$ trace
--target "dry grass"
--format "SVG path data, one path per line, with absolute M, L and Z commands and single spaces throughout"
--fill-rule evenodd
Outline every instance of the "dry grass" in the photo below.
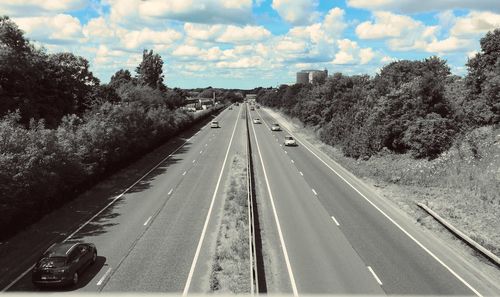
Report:
M 246 170 L 246 159 L 240 155 L 236 155 L 232 161 L 228 180 L 226 187 L 224 209 L 218 234 L 216 252 L 213 260 L 212 271 L 210 277 L 210 290 L 214 292 L 239 294 L 244 293 L 250 293 L 250 279 L 248 229 L 247 181 Z
M 367 160 L 357 160 L 345 157 L 339 149 L 325 144 L 321 142 L 313 129 L 304 126 L 299 121 L 279 114 L 290 122 L 294 133 L 305 138 L 323 151 L 333 159 L 369 184 L 373 185 L 379 194 L 394 201 L 404 210 L 417 219 L 421 216 L 415 203 L 423 202 L 472 238 L 496 254 L 500 256 L 500 215 L 500 127 L 483 127 L 470 132 L 461 139 L 448 151 L 444 153 L 434 160 L 414 159 L 408 154 L 404 155 L 397 155 L 387 151 L 383 151 Z

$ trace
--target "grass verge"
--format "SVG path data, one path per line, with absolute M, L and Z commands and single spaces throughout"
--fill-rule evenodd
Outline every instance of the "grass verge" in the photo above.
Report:
M 210 277 L 210 291 L 214 292 L 239 294 L 246 293 L 250 293 L 250 276 L 248 230 L 249 226 L 247 196 L 247 174 L 246 159 L 241 154 L 236 154 L 232 161 L 228 180 L 225 187 L 224 208 L 219 229 L 216 247 L 216 251 L 213 260 L 212 269 Z

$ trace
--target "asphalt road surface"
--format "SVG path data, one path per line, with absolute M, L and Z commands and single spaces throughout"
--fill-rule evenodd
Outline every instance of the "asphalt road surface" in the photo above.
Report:
M 320 293 L 382 295 L 386 294 L 421 295 L 499 295 L 498 288 L 490 281 L 484 279 L 480 271 L 455 253 L 432 235 L 424 232 L 402 212 L 373 193 L 353 176 L 312 146 L 300 139 L 296 147 L 283 146 L 284 136 L 290 131 L 270 131 L 270 124 L 277 120 L 261 109 L 250 112 L 251 118 L 261 117 L 262 124 L 250 124 L 250 133 L 261 223 L 263 229 L 264 253 L 273 267 L 266 276 L 273 279 L 268 286 L 269 291 L 298 295 Z M 70 238 L 96 243 L 99 255 L 97 263 L 88 269 L 76 288 L 64 289 L 88 292 L 145 292 L 206 293 L 218 226 L 223 206 L 222 196 L 230 163 L 235 154 L 246 154 L 245 104 L 231 110 L 225 110 L 216 117 L 222 128 L 212 129 L 207 125 L 175 150 L 158 165 L 74 234 Z M 28 273 L 10 286 L 9 291 L 36 291 Z

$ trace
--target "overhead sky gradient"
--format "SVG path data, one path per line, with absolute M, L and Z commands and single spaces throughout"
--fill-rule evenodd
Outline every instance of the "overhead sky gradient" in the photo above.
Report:
M 22 0 L 1 0 L 0 14 L 9 16 L 26 32 L 26 36 L 46 48 L 48 52 L 70 51 L 89 59 L 93 73 L 104 82 L 108 82 L 112 74 L 123 67 L 133 71 L 142 59 L 142 49 L 152 49 L 163 57 L 166 84 L 170 87 L 192 88 L 209 86 L 231 88 L 265 87 L 294 82 L 296 70 L 305 69 L 328 69 L 329 73 L 362 74 L 374 75 L 383 65 L 397 59 L 422 59 L 434 54 L 446 59 L 454 74 L 465 75 L 467 58 L 479 50 L 479 40 L 486 32 L 500 27 L 500 0 L 237 0 Z

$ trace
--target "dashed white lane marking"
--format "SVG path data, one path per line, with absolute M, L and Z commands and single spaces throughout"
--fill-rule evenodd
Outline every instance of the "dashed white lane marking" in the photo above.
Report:
M 285 151 L 284 151 L 286 155 L 287 153 L 286 149 Z
M 299 172 L 301 176 L 303 176 L 305 175 L 300 171 Z
M 294 160 L 291 160 L 291 163 L 294 163 Z
M 172 195 L 171 194 L 173 191 L 173 189 L 170 189 L 170 192 L 169 190 L 168 195 Z
M 182 295 L 183 297 L 187 296 L 193 276 L 194 272 L 200 253 L 207 229 L 210 218 L 217 194 L 221 181 L 224 170 L 232 144 L 236 129 L 238 125 L 238 121 L 236 120 L 229 143 L 227 149 L 223 163 L 220 172 L 218 179 L 213 195 L 205 221 L 195 253 L 186 282 Z M 242 109 L 240 109 L 237 119 L 239 118 L 241 113 Z
M 201 149 L 200 154 L 202 154 L 203 150 L 202 151 Z
M 280 144 L 280 147 L 282 147 L 282 144 Z
M 195 163 L 196 160 L 193 160 L 192 163 Z
M 110 267 L 97 283 L 97 286 L 100 286 L 104 281 L 110 273 L 112 269 L 111 267 Z
M 313 194 L 317 196 L 318 195 L 316 191 L 313 189 L 312 188 L 312 192 L 315 193 Z
M 332 219 L 338 227 L 339 226 L 341 225 L 339 223 L 334 216 L 331 216 Z
M 333 172 L 341 179 L 345 182 L 355 191 L 384 216 L 399 229 L 413 241 L 419 246 L 428 254 L 444 267 L 453 275 L 473 292 L 476 296 L 482 297 L 483 295 L 478 291 L 463 278 L 445 263 L 431 251 L 400 225 L 373 202 L 362 193 L 353 185 L 342 176 L 320 157 L 314 152 L 306 145 L 296 137 L 289 131 L 292 136 L 304 147 Z
M 383 284 L 372 268 L 369 266 L 367 266 L 368 270 L 372 273 L 373 276 L 380 286 L 384 285 Z
M 185 170 L 182 175 L 185 176 L 187 172 Z
M 208 146 L 208 144 L 205 144 L 205 146 Z
M 148 224 L 152 218 L 151 215 L 143 225 L 145 226 L 148 225 Z
M 269 197 L 271 204 L 274 216 L 281 245 L 282 250 L 284 255 L 285 261 L 289 276 L 293 294 L 295 297 L 298 296 L 298 292 L 294 276 L 288 254 L 284 239 L 281 228 L 280 223 L 276 209 L 272 192 L 270 186 L 265 165 L 262 156 L 257 135 L 255 132 L 255 128 L 252 124 L 252 128 L 257 147 L 258 153 L 263 171 L 267 189 L 269 194 Z

